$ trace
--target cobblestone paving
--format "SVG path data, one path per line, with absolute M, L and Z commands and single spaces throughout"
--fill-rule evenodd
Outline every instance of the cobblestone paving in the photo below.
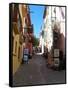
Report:
M 15 74 L 13 78 L 13 86 L 23 86 L 28 85 L 26 86 L 31 85 L 35 85 L 50 84 L 54 84 L 63 83 L 64 85 L 65 81 L 65 71 L 64 70 L 60 71 L 55 71 L 51 69 L 48 69 L 46 66 L 46 62 L 44 58 L 43 59 L 42 55 L 35 55 L 32 57 L 33 58 L 29 60 L 28 64 L 22 64 L 19 68 L 17 72 Z

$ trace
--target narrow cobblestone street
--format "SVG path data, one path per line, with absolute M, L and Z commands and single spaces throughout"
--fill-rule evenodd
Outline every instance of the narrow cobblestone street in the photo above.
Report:
M 55 71 L 51 69 L 48 69 L 46 66 L 46 59 L 45 61 L 44 57 L 41 56 L 43 55 L 35 55 L 32 57 L 33 58 L 29 60 L 28 64 L 22 64 L 19 68 L 17 72 L 15 74 L 13 78 L 13 86 L 20 86 L 29 85 L 33 85 L 48 84 L 52 84 L 65 83 L 65 71 L 63 70 L 59 71 Z
M 66 16 L 65 18 L 66 12 L 66 6 L 62 6 L 58 5 L 59 6 L 53 5 L 45 5 L 22 3 L 23 4 L 17 3 L 11 3 L 10 6 L 10 14 L 9 12 L 10 19 L 10 23 L 9 27 L 10 31 L 10 50 L 9 57 L 10 55 L 9 66 L 9 72 L 10 70 L 9 77 L 9 85 L 14 87 L 26 86 L 45 85 L 62 84 L 66 84 L 66 27 Z

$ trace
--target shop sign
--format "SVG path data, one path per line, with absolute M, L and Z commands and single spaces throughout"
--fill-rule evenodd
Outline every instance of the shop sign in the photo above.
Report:
M 57 66 L 58 68 L 59 64 L 59 58 L 54 58 L 54 66 Z
M 54 57 L 59 57 L 59 49 L 54 49 Z

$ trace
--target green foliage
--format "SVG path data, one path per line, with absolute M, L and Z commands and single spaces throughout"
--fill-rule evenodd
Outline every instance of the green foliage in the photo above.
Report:
M 39 45 L 39 41 L 37 37 L 36 39 L 35 35 L 33 41 L 33 46 L 35 46 L 35 47 Z

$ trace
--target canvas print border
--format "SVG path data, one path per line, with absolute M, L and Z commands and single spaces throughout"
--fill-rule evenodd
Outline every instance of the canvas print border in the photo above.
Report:
M 57 6 L 61 7 L 61 5 L 49 5 L 43 4 L 39 4 L 25 3 L 9 3 L 9 85 L 10 87 L 14 87 L 13 82 L 13 73 L 11 72 L 13 72 L 12 68 L 13 68 L 12 55 L 12 45 L 13 47 L 12 38 L 12 27 L 13 27 L 12 22 L 12 18 L 11 9 L 12 11 L 11 5 L 14 4 L 22 4 L 31 5 L 44 6 L 44 5 L 47 6 Z M 66 39 L 67 37 L 67 6 L 62 5 L 62 7 L 65 7 L 65 37 Z M 66 49 L 67 45 L 66 47 L 66 42 L 67 42 L 65 38 L 65 54 L 66 55 L 65 58 L 67 56 L 66 51 L 67 53 Z M 39 84 L 42 85 L 57 85 L 57 83 L 55 84 L 53 83 L 51 84 Z M 25 86 L 40 86 L 38 85 L 24 85 Z M 65 84 L 66 82 L 66 69 L 65 71 Z M 23 87 L 23 85 L 22 85 L 18 86 L 14 86 L 17 87 Z M 58 83 L 59 84 L 64 84 L 62 83 Z

